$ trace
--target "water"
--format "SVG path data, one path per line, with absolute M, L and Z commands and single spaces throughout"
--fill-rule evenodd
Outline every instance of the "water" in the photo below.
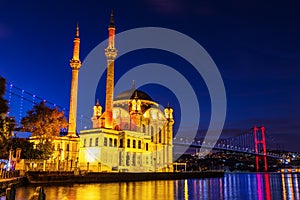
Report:
M 217 200 L 221 199 L 232 200 L 248 199 L 267 200 L 275 199 L 292 200 L 300 200 L 300 190 L 299 186 L 300 178 L 300 174 L 263 173 L 227 173 L 224 178 L 198 179 L 180 180 L 156 181 L 113 183 L 85 184 L 76 184 L 69 186 L 45 186 L 46 200 L 62 200 L 66 199 L 75 200 L 96 200 L 101 199 L 118 200 L 139 200 L 146 199 L 165 200 L 180 199 L 184 200 L 191 199 Z M 35 187 L 22 187 L 17 189 L 16 200 L 28 200 L 34 192 Z M 2 197 L 1 200 L 6 198 Z

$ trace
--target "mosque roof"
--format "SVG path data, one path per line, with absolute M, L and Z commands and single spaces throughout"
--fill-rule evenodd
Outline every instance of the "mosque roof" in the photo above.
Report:
M 138 99 L 144 100 L 153 101 L 151 97 L 146 93 L 142 91 L 137 89 L 131 88 L 131 89 L 124 91 L 117 95 L 114 99 L 115 100 L 125 100 L 134 99 L 137 95 Z

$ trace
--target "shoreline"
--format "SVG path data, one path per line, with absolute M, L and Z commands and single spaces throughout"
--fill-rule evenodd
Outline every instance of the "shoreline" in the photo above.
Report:
M 0 197 L 6 195 L 6 190 L 11 183 L 12 185 L 13 183 L 14 187 L 18 187 L 23 186 L 28 184 L 28 180 L 27 178 L 23 176 L 24 177 L 17 177 L 5 179 L 0 179 Z
M 224 171 L 216 171 L 194 172 L 145 172 L 147 173 L 139 172 L 134 173 L 126 172 L 91 172 L 80 175 L 76 175 L 72 172 L 46 172 L 30 171 L 26 173 L 26 176 L 29 184 L 62 184 L 85 183 L 99 183 L 122 182 L 147 181 L 154 180 L 169 180 L 188 179 L 215 178 L 224 177 Z

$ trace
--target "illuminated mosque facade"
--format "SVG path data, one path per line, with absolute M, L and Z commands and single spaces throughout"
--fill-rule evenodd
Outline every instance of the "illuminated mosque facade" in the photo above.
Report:
M 68 169 L 78 168 L 82 170 L 93 171 L 98 172 L 102 171 L 137 172 L 166 172 L 173 171 L 173 126 L 174 122 L 173 115 L 173 110 L 169 105 L 162 111 L 154 100 L 148 95 L 142 91 L 135 88 L 134 83 L 130 90 L 125 91 L 114 97 L 114 61 L 117 55 L 117 51 L 115 47 L 115 32 L 114 17 L 112 12 L 108 29 L 109 36 L 108 39 L 108 45 L 104 52 L 107 59 L 106 98 L 105 99 L 105 112 L 98 101 L 93 108 L 92 125 L 92 129 L 79 131 L 79 138 L 76 134 L 76 117 L 77 103 L 78 81 L 78 74 L 81 64 L 79 57 L 80 40 L 79 35 L 79 27 L 76 28 L 76 36 L 74 40 L 74 44 L 73 57 L 70 63 L 72 70 L 72 78 L 70 100 L 69 127 L 67 136 L 62 137 L 54 142 L 55 146 L 54 159 L 67 160 L 66 164 Z

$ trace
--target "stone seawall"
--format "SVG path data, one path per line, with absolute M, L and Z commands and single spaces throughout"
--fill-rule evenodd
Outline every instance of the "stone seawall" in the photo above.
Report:
M 62 172 L 27 172 L 26 175 L 30 184 L 62 184 L 71 183 L 69 184 L 76 183 L 89 183 L 112 182 L 121 182 L 138 181 L 161 180 L 191 179 L 207 178 L 224 177 L 224 171 L 208 171 L 206 172 L 168 172 L 146 173 L 120 173 L 116 172 L 114 173 L 96 172 L 92 172 L 80 175 L 76 175 L 71 172 L 66 173 Z
M 0 196 L 5 196 L 6 189 L 8 188 L 9 184 L 14 184 L 15 188 L 16 187 L 22 186 L 28 184 L 27 178 L 25 177 L 13 177 L 15 178 L 1 179 L 0 180 Z

